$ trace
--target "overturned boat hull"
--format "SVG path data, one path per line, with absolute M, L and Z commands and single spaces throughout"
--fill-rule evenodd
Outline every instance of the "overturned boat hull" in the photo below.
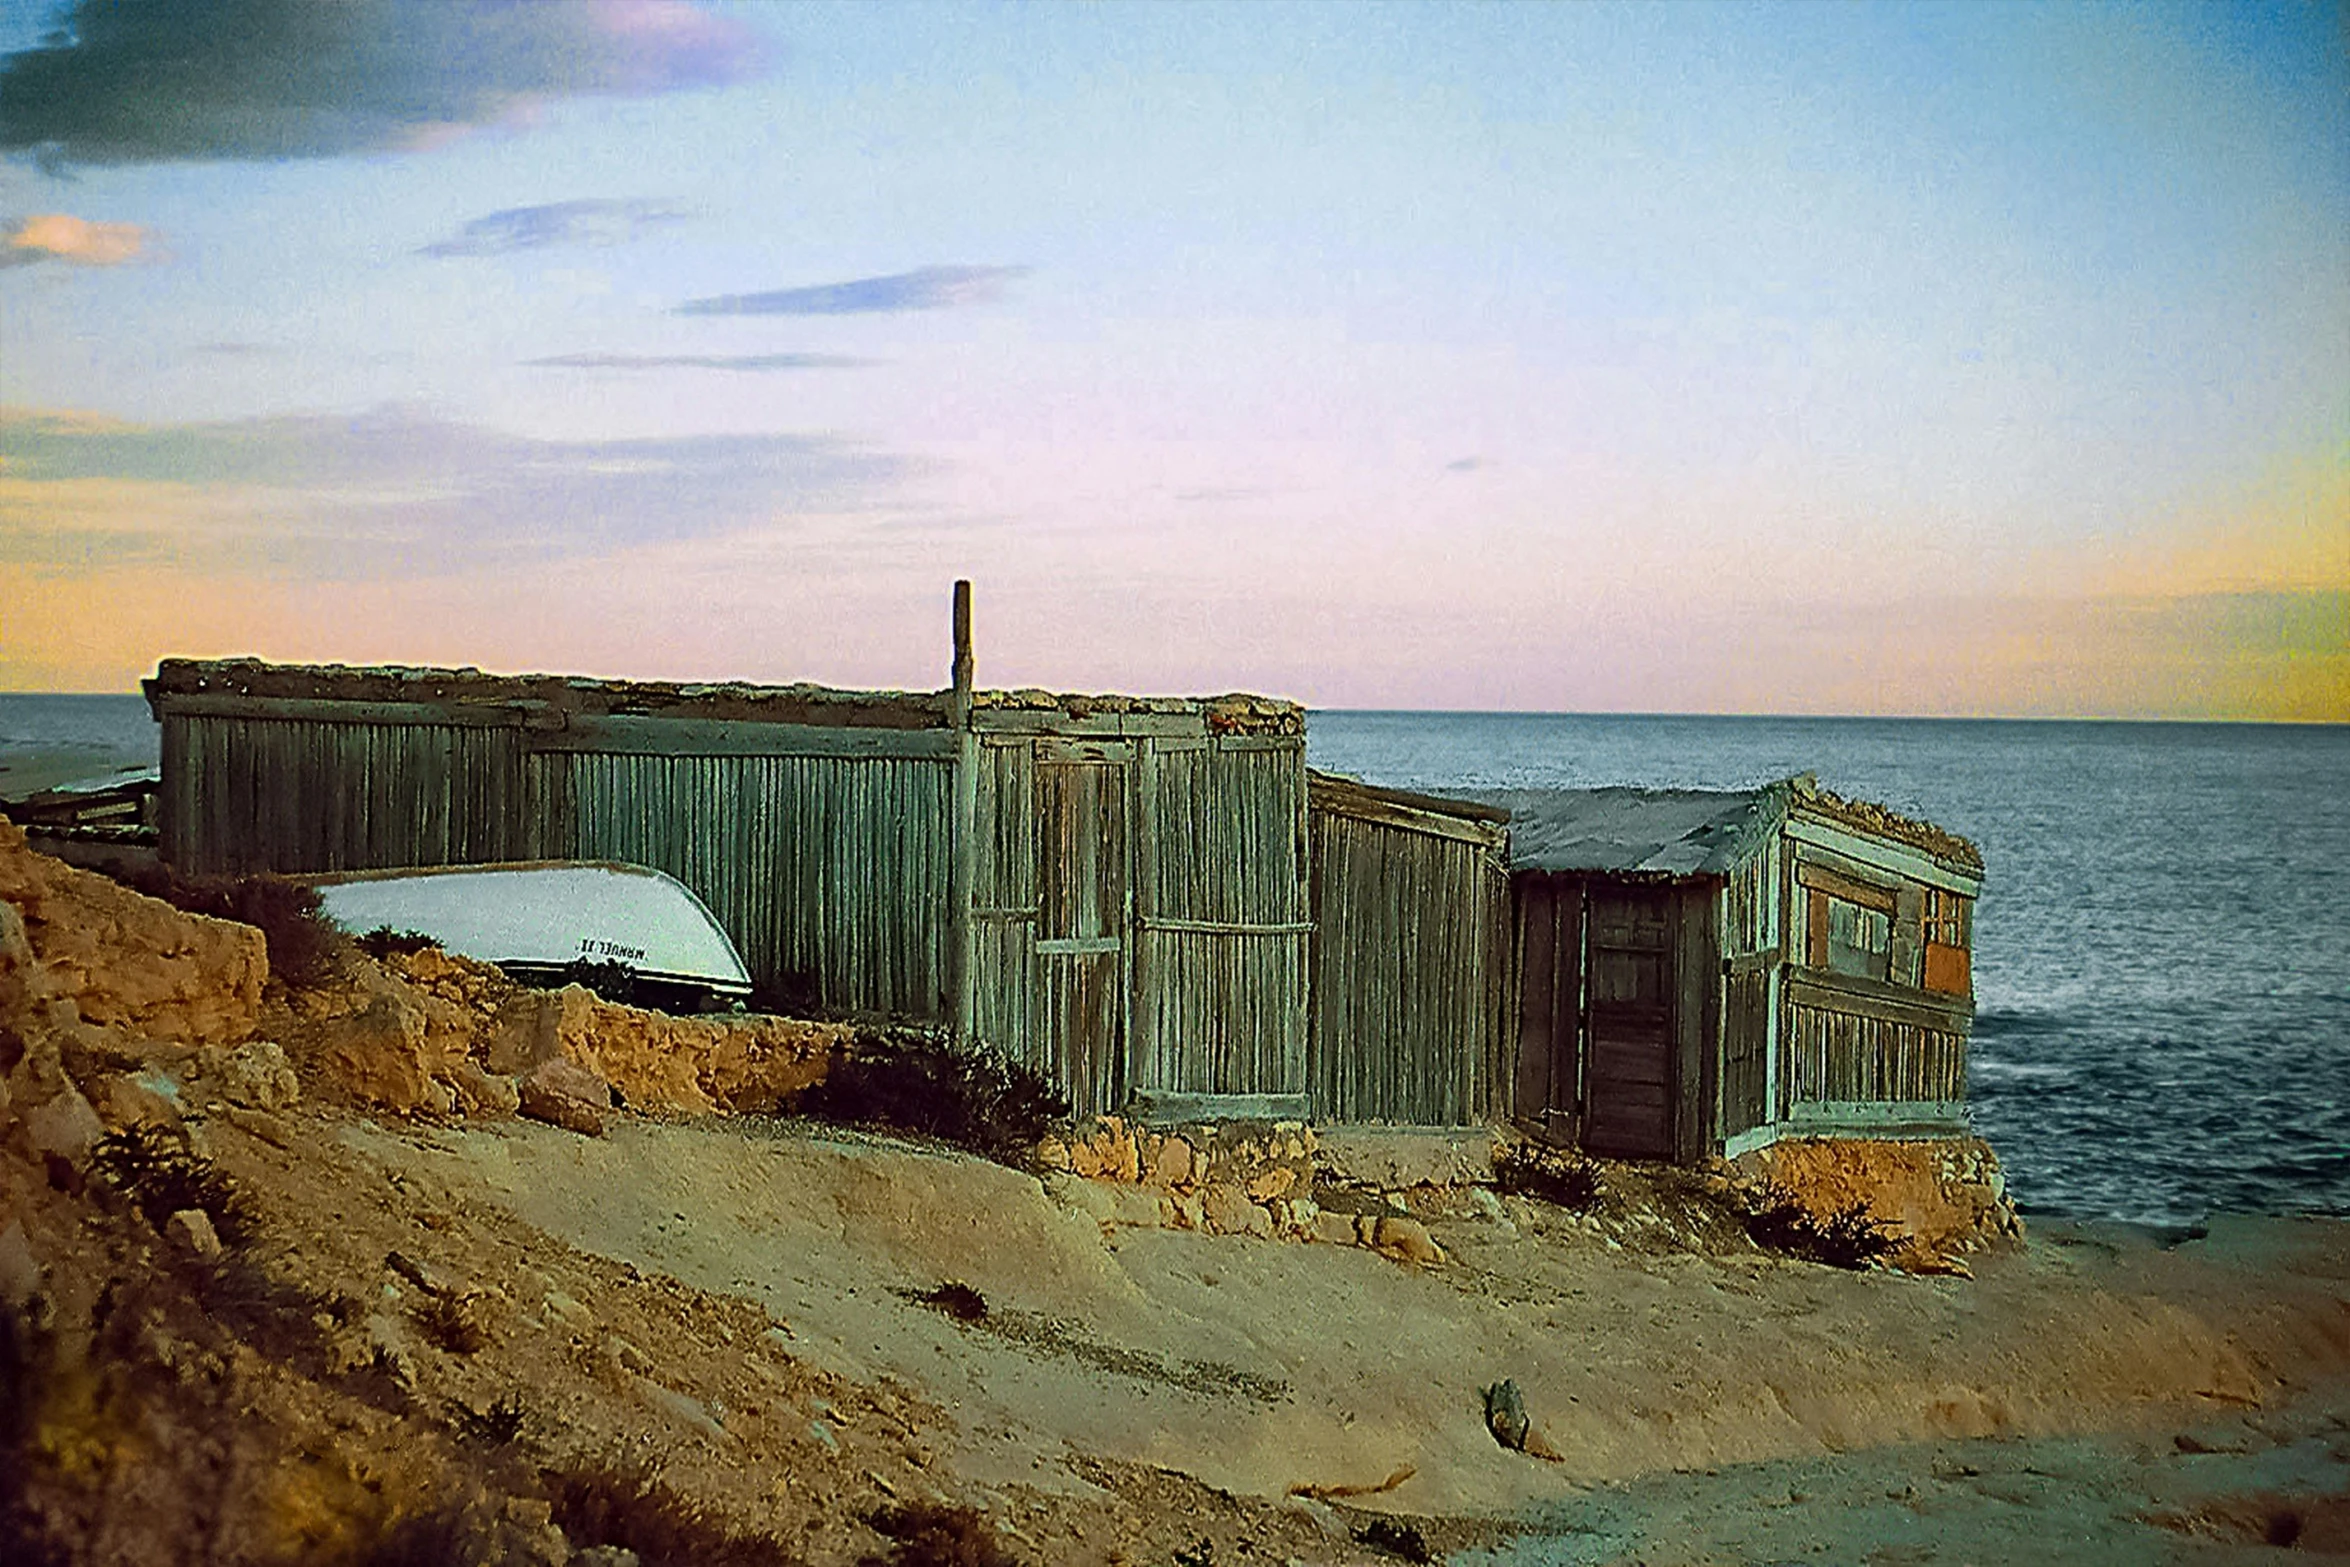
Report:
M 646 988 L 660 1004 L 692 1010 L 696 998 L 723 1004 L 748 998 L 752 981 L 728 934 L 692 890 L 659 870 L 616 862 L 567 861 L 381 870 L 302 878 L 319 891 L 325 914 L 356 935 L 382 929 L 427 936 L 448 951 L 496 964 L 524 982 L 561 981 L 587 970 L 624 971 L 632 986 Z

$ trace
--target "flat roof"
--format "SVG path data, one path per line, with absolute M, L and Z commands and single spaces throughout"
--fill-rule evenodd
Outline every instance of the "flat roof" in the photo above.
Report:
M 166 658 L 144 686 L 153 705 L 172 695 L 232 696 L 262 700 L 542 707 L 563 713 L 618 714 L 897 728 L 945 728 L 950 693 L 844 689 L 810 683 L 690 682 L 616 680 L 540 673 L 498 674 L 471 668 L 278 664 L 251 658 L 205 660 Z M 1052 692 L 1033 689 L 974 691 L 975 709 L 1087 718 L 1101 715 L 1156 714 L 1198 716 L 1216 733 L 1303 734 L 1306 710 L 1296 702 L 1242 693 L 1186 697 Z

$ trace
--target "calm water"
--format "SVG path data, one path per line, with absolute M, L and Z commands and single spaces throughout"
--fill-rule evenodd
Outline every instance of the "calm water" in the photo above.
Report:
M 1308 752 L 1316 765 L 1403 787 L 1650 785 L 1731 789 L 1810 770 L 1835 791 L 1878 801 L 1969 835 L 1983 850 L 1988 875 L 1977 923 L 1978 1016 L 1971 1089 L 1977 1126 L 2001 1152 L 2020 1200 L 2030 1208 L 2176 1224 L 2213 1211 L 2350 1211 L 2350 727 L 1631 717 L 1327 712 L 1313 716 Z
M 2180 1223 L 2214 1210 L 2350 1213 L 2350 727 L 2234 726 L 1327 712 L 1313 716 L 1309 749 L 1314 764 L 1406 788 L 1641 785 L 1733 788 L 1812 770 L 1826 786 L 1925 817 L 1977 840 L 1989 871 L 1977 923 L 1978 1022 L 1972 1081 L 1976 1124 L 2000 1149 L 2020 1198 L 2034 1209 Z M 155 760 L 156 732 L 139 697 L 0 697 L 0 761 L 69 747 L 97 773 Z

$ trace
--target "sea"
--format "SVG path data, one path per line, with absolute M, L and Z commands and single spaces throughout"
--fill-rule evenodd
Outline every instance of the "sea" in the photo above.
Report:
M 1736 789 L 1808 771 L 1837 793 L 1874 801 L 1971 837 L 1984 852 L 1987 883 L 1975 916 L 1977 1016 L 1970 1070 L 1971 1112 L 2027 1212 L 2180 1228 L 2219 1212 L 2350 1214 L 2350 726 L 1316 711 L 1308 724 L 1311 763 L 1386 785 L 1423 790 L 1598 785 Z M 158 734 L 138 696 L 0 696 L 0 786 L 30 756 L 87 758 L 92 777 L 156 762 Z

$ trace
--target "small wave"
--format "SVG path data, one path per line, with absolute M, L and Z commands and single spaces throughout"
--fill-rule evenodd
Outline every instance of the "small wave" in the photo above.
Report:
M 1974 1022 L 1974 1033 L 1977 1038 L 2017 1039 L 2053 1037 L 2071 1031 L 2076 1021 L 2065 1013 L 2000 1009 L 1985 1009 L 1977 1012 Z
M 1968 1065 L 1970 1079 L 1977 1084 L 1993 1084 L 2070 1079 L 2076 1075 L 2072 1067 L 2044 1062 L 2012 1062 L 1977 1058 Z

